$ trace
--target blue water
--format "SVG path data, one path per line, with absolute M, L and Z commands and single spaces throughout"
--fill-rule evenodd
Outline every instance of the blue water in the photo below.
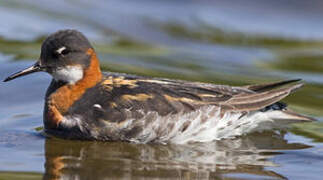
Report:
M 279 1 L 249 0 L 242 2 L 230 1 L 191 1 L 177 0 L 173 1 L 119 0 L 89 2 L 84 0 L 62 1 L 2 0 L 0 4 L 0 20 L 3 24 L 0 28 L 0 79 L 4 79 L 8 75 L 32 64 L 39 56 L 41 39 L 58 29 L 75 28 L 81 31 L 91 40 L 99 55 L 104 69 L 145 75 L 238 85 L 283 79 L 302 78 L 307 85 L 286 100 L 294 110 L 315 117 L 321 122 L 323 118 L 323 82 L 322 78 L 323 66 L 323 53 L 322 49 L 323 41 L 323 2 L 318 0 L 302 1 L 283 0 Z M 314 131 L 308 134 L 294 131 L 280 132 L 267 132 L 248 135 L 231 140 L 225 140 L 204 144 L 174 145 L 140 145 L 124 143 L 84 142 L 44 138 L 36 128 L 42 127 L 42 115 L 45 91 L 50 81 L 50 75 L 43 73 L 38 73 L 6 83 L 0 82 L 0 179 L 102 179 L 106 178 L 121 179 L 263 179 L 321 179 L 323 162 L 323 146 L 321 137 L 313 137 Z

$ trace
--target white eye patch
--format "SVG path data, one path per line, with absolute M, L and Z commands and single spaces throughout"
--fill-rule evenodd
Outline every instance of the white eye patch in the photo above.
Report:
M 59 54 L 63 54 L 61 53 L 67 48 L 64 46 L 59 48 L 55 51 Z
M 70 84 L 75 84 L 75 83 L 83 78 L 83 70 L 81 66 L 74 65 L 76 66 L 68 66 L 54 70 L 52 73 L 53 78 L 57 81 L 62 81 L 66 82 Z

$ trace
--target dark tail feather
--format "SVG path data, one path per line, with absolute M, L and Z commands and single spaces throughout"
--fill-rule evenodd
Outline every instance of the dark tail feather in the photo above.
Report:
M 317 121 L 316 119 L 308 116 L 297 113 L 289 109 L 288 109 L 284 111 L 285 113 L 290 115 L 291 116 L 296 117 L 294 118 L 304 122 Z
M 282 121 L 285 123 L 290 123 L 305 122 L 309 122 L 316 121 L 316 119 L 308 116 L 297 113 L 289 109 L 285 109 L 279 112 L 281 112 L 281 115 L 274 117 L 272 117 L 272 119 Z
M 260 107 L 266 104 L 260 111 L 266 112 L 274 120 L 279 120 L 279 122 L 284 123 L 307 122 L 315 121 L 316 119 L 294 112 L 287 108 L 286 104 L 279 102 L 282 99 L 291 93 L 300 88 L 304 84 L 300 83 L 287 87 L 279 88 L 279 87 L 292 83 L 300 81 L 302 79 L 292 79 L 294 80 L 289 80 L 272 83 L 245 86 L 243 87 L 262 95 L 262 98 L 257 98 L 259 101 L 257 105 Z M 247 102 L 250 103 L 253 99 L 251 96 Z M 267 103 L 271 101 L 273 103 Z M 273 110 L 275 111 L 268 111 Z

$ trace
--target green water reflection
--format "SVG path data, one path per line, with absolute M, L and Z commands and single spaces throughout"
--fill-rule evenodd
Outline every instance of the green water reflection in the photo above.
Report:
M 138 179 L 142 178 L 189 179 L 211 179 L 224 178 L 227 174 L 238 173 L 244 173 L 255 176 L 281 179 L 285 179 L 284 176 L 263 168 L 266 166 L 278 166 L 273 162 L 269 158 L 280 153 L 274 152 L 281 149 L 288 150 L 309 148 L 309 146 L 297 143 L 289 143 L 283 139 L 283 135 L 267 133 L 261 134 L 256 134 L 233 140 L 227 140 L 215 142 L 208 144 L 166 145 L 143 145 L 124 143 L 81 142 L 75 141 L 67 141 L 56 139 L 46 140 L 45 147 L 45 173 L 43 179 L 87 179 L 89 176 L 92 179 L 103 179 L 107 177 L 115 179 L 133 178 Z

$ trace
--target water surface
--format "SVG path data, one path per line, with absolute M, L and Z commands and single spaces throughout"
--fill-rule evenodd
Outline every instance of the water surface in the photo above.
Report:
M 292 109 L 317 118 L 318 123 L 294 126 L 286 132 L 265 132 L 247 135 L 234 139 L 217 141 L 210 143 L 198 143 L 183 145 L 131 144 L 127 143 L 91 142 L 71 141 L 55 139 L 44 139 L 36 129 L 42 126 L 42 115 L 44 94 L 50 81 L 50 76 L 44 73 L 33 74 L 7 83 L 0 83 L 0 179 L 183 179 L 320 179 L 322 175 L 323 157 L 323 110 L 323 20 L 322 4 L 321 0 L 299 1 L 282 1 L 248 0 L 243 2 L 229 1 L 177 1 L 117 0 L 88 2 L 84 0 L 53 1 L 11 0 L 2 0 L 0 4 L 0 19 L 3 24 L 0 28 L 0 80 L 8 75 L 32 64 L 39 57 L 41 41 L 49 34 L 59 29 L 76 28 L 89 37 L 98 53 L 104 70 L 132 73 L 142 75 L 236 85 L 266 82 L 283 79 L 302 78 L 307 85 L 286 99 Z

